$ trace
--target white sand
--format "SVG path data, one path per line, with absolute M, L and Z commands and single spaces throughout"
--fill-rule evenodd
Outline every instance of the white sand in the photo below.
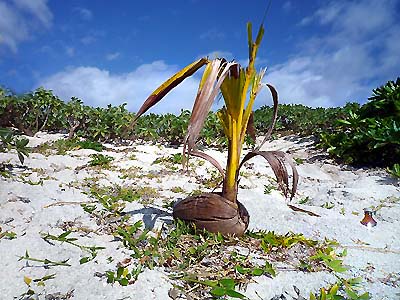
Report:
M 196 181 L 196 176 L 207 176 L 207 169 L 213 169 L 208 162 L 186 177 L 180 173 L 151 178 L 138 175 L 161 171 L 164 165 L 151 163 L 158 157 L 179 153 L 181 149 L 169 148 L 156 145 L 136 143 L 133 147 L 114 147 L 108 144 L 108 150 L 101 153 L 114 157 L 111 170 L 102 170 L 98 168 L 82 168 L 90 160 L 89 155 L 97 152 L 83 149 L 71 151 L 66 155 L 53 155 L 31 154 L 25 161 L 26 168 L 20 168 L 16 153 L 0 153 L 0 162 L 8 162 L 13 165 L 12 178 L 0 177 L 0 225 L 2 232 L 13 231 L 18 236 L 14 239 L 0 238 L 0 299 L 15 299 L 28 290 L 23 277 L 38 278 L 54 273 L 56 278 L 46 281 L 44 286 L 31 285 L 39 299 L 64 299 L 60 297 L 71 292 L 71 299 L 169 299 L 168 293 L 173 283 L 162 269 L 148 270 L 141 273 L 136 283 L 124 287 L 117 284 L 107 284 L 106 279 L 95 275 L 116 269 L 116 263 L 129 256 L 129 252 L 112 235 L 91 233 L 87 234 L 72 233 L 71 237 L 77 237 L 80 244 L 92 246 L 103 246 L 94 261 L 79 265 L 79 259 L 88 254 L 78 248 L 66 243 L 54 242 L 53 246 L 41 238 L 41 233 L 62 234 L 62 222 L 71 222 L 95 231 L 99 227 L 79 205 L 70 204 L 47 206 L 59 202 L 85 202 L 93 200 L 83 193 L 85 178 L 98 178 L 101 184 L 144 185 L 158 188 L 161 199 L 146 207 L 136 202 L 127 205 L 126 211 L 136 211 L 131 220 L 143 220 L 148 227 L 159 228 L 163 222 L 171 221 L 170 211 L 162 208 L 163 200 L 167 202 L 186 197 L 192 190 L 202 188 Z M 343 262 L 350 268 L 343 276 L 350 277 L 360 276 L 364 278 L 362 290 L 370 292 L 372 299 L 400 299 L 400 183 L 381 169 L 356 169 L 336 164 L 323 153 L 313 149 L 311 140 L 289 137 L 266 144 L 263 149 L 278 149 L 290 152 L 293 156 L 305 160 L 298 167 L 300 178 L 297 197 L 290 203 L 318 214 L 319 218 L 291 210 L 283 196 L 276 190 L 264 195 L 264 185 L 269 185 L 273 174 L 262 158 L 254 158 L 246 168 L 246 176 L 240 180 L 241 189 L 238 197 L 250 213 L 250 229 L 261 229 L 284 234 L 288 232 L 302 233 L 307 237 L 320 240 L 326 238 L 336 240 L 349 251 Z M 299 288 L 303 296 L 307 297 L 310 291 L 316 291 L 336 281 L 335 275 L 327 272 L 307 273 L 281 270 L 275 278 L 258 277 L 242 292 L 252 299 L 268 299 L 286 292 L 294 296 L 293 284 Z M 59 261 L 69 259 L 70 267 L 58 266 L 45 269 L 38 263 L 18 259 L 26 252 L 32 257 Z M 360 224 L 363 214 L 363 208 L 380 207 L 375 217 L 378 223 L 375 228 L 368 228 Z M 30 139 L 30 146 L 35 146 L 47 140 L 55 140 L 64 136 L 41 133 Z M 226 155 L 210 149 L 209 152 L 224 164 Z M 121 177 L 124 169 L 139 173 L 131 178 Z M 176 186 L 184 189 L 185 193 L 175 193 L 170 190 Z M 42 185 L 31 185 L 23 180 L 34 182 L 44 181 Z M 298 202 L 307 197 L 308 201 L 302 205 Z

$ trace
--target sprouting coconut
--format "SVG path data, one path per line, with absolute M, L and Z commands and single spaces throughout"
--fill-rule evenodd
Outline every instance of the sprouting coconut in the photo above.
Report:
M 189 197 L 176 203 L 173 209 L 173 217 L 189 222 L 193 222 L 198 228 L 229 235 L 241 236 L 247 229 L 249 222 L 249 215 L 245 207 L 237 200 L 239 172 L 242 165 L 251 158 L 259 155 L 265 158 L 273 170 L 279 187 L 284 193 L 286 197 L 293 197 L 297 187 L 298 175 L 293 161 L 286 153 L 279 151 L 261 151 L 261 146 L 270 138 L 277 117 L 278 103 L 278 94 L 272 85 L 266 84 L 272 94 L 274 109 L 271 125 L 262 143 L 246 154 L 242 160 L 240 159 L 246 134 L 253 126 L 252 121 L 253 105 L 256 97 L 263 85 L 262 81 L 266 68 L 257 73 L 254 66 L 256 55 L 264 33 L 264 28 L 261 24 L 255 42 L 252 37 L 252 26 L 249 22 L 247 26 L 249 51 L 249 62 L 247 68 L 243 68 L 236 62 L 218 58 L 211 60 L 207 58 L 202 58 L 189 65 L 171 77 L 159 87 L 148 97 L 139 110 L 133 123 L 150 108 L 156 104 L 171 90 L 202 67 L 206 66 L 199 86 L 184 142 L 183 149 L 184 165 L 191 155 L 205 159 L 218 169 L 223 176 L 223 182 L 222 191 L 218 193 L 207 193 Z M 224 100 L 224 106 L 217 113 L 228 141 L 228 156 L 225 170 L 215 159 L 196 148 L 196 143 L 208 113 L 220 90 Z M 290 189 L 288 172 L 285 166 L 286 161 L 292 169 L 292 185 Z

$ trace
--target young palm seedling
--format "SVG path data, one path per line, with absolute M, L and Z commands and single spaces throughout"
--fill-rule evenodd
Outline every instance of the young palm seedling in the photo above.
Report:
M 133 123 L 150 108 L 156 104 L 170 91 L 185 79 L 205 65 L 205 68 L 194 104 L 183 146 L 183 163 L 186 167 L 189 156 L 195 156 L 205 159 L 218 169 L 223 176 L 222 192 L 216 193 L 206 193 L 189 197 L 175 204 L 173 211 L 173 217 L 195 223 L 198 228 L 204 228 L 212 232 L 219 232 L 225 235 L 233 234 L 239 236 L 243 234 L 247 228 L 249 221 L 249 215 L 245 207 L 237 200 L 239 171 L 245 162 L 254 157 L 259 155 L 266 159 L 273 170 L 277 180 L 278 186 L 287 197 L 290 193 L 292 198 L 296 191 L 298 176 L 293 162 L 285 153 L 278 151 L 261 151 L 261 147 L 270 137 L 277 117 L 278 101 L 278 94 L 272 85 L 266 84 L 272 94 L 274 110 L 271 124 L 262 143 L 249 152 L 241 159 L 242 150 L 246 134 L 251 133 L 253 128 L 252 119 L 253 105 L 257 95 L 263 86 L 262 81 L 265 72 L 265 68 L 258 73 L 255 69 L 255 58 L 263 36 L 264 30 L 263 25 L 260 26 L 256 39 L 253 40 L 251 23 L 247 23 L 249 54 L 248 66 L 244 68 L 234 61 L 229 62 L 222 58 L 212 59 L 202 58 L 189 65 L 171 77 L 153 92 L 146 100 L 137 113 Z M 213 158 L 207 154 L 198 150 L 196 146 L 196 142 L 212 104 L 220 90 L 224 101 L 224 107 L 216 113 L 218 117 L 228 141 L 228 155 L 225 169 Z M 293 176 L 291 189 L 289 183 L 289 176 L 284 162 L 289 162 Z

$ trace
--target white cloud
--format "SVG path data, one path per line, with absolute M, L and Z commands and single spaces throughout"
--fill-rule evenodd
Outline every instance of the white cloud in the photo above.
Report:
M 165 64 L 163 61 L 156 61 L 150 64 L 145 64 L 140 66 L 131 72 L 122 74 L 113 74 L 106 70 L 102 70 L 95 67 L 77 67 L 68 69 L 41 80 L 38 85 L 50 89 L 63 100 L 67 101 L 73 96 L 77 97 L 83 100 L 87 105 L 104 107 L 108 104 L 118 105 L 127 102 L 127 108 L 131 111 L 137 111 L 140 106 L 149 95 L 153 91 L 163 82 L 178 71 L 178 67 Z M 169 112 L 174 113 L 179 113 L 181 109 L 191 109 L 197 91 L 198 83 L 197 78 L 192 77 L 186 79 L 183 83 L 172 91 L 159 103 L 150 112 L 159 113 Z
M 106 59 L 110 61 L 117 59 L 120 55 L 120 53 L 118 52 L 114 52 L 116 53 L 110 53 L 106 55 Z
M 76 11 L 82 19 L 86 21 L 90 21 L 93 17 L 93 13 L 89 9 L 82 7 L 76 7 L 75 6 L 74 11 Z
M 233 55 L 232 52 L 226 51 L 215 50 L 215 51 L 210 52 L 206 54 L 204 54 L 200 55 L 196 58 L 199 59 L 203 57 L 209 57 L 210 59 L 219 58 L 224 58 L 228 60 L 232 60 L 233 59 Z
M 293 8 L 293 3 L 292 5 L 291 1 L 287 1 L 283 3 L 282 7 L 285 12 L 288 12 L 292 10 Z
M 0 2 L 0 47 L 4 45 L 13 52 L 16 53 L 18 49 L 18 44 L 22 42 L 30 39 L 36 30 L 43 27 L 46 28 L 50 28 L 53 16 L 47 5 L 47 0 L 14 0 L 12 5 L 4 2 Z
M 308 57 L 297 57 L 290 60 L 284 64 L 274 66 L 267 71 L 266 81 L 273 84 L 276 88 L 279 95 L 280 103 L 300 103 L 314 107 L 330 107 L 344 104 L 347 101 L 356 101 L 362 99 L 353 99 L 352 97 L 364 91 L 359 82 L 353 80 L 354 75 L 337 72 L 339 66 L 334 66 L 329 69 L 329 61 L 333 62 L 328 56 L 312 57 Z M 266 101 L 264 97 L 265 93 L 261 93 L 257 104 L 261 105 Z
M 33 16 L 33 17 L 38 19 L 45 27 L 49 27 L 53 18 L 53 16 L 51 12 L 47 6 L 47 0 L 13 0 L 15 4 L 16 7 L 25 12 Z
M 342 105 L 348 101 L 364 102 L 370 95 L 373 88 L 397 77 L 400 69 L 400 38 L 394 38 L 400 36 L 400 26 L 396 18 L 396 1 L 386 0 L 359 0 L 357 1 L 342 1 L 330 2 L 302 20 L 299 24 L 311 26 L 316 23 L 319 29 L 328 30 L 323 36 L 319 35 L 312 36 L 304 41 L 300 46 L 301 50 L 288 59 L 285 63 L 273 66 L 268 70 L 265 80 L 276 86 L 282 103 L 301 103 L 312 106 L 333 106 Z M 265 102 L 265 91 L 257 103 Z
M 91 35 L 86 35 L 88 36 L 85 36 L 80 39 L 81 43 L 85 45 L 89 45 L 95 42 L 96 42 L 97 38 Z
M 214 28 L 205 32 L 200 35 L 200 39 L 217 40 L 223 39 L 225 36 L 226 35 L 222 32 Z
M 73 57 L 75 54 L 75 48 L 73 47 L 66 47 L 65 50 L 66 54 L 70 57 Z
M 340 31 L 344 31 L 348 34 L 357 35 L 362 37 L 377 30 L 384 29 L 391 25 L 395 18 L 396 1 L 390 0 L 360 0 L 350 2 L 346 1 L 342 2 L 335 2 L 318 10 L 314 15 L 314 18 L 318 20 L 321 24 L 326 25 L 331 24 L 336 29 Z
M 28 28 L 25 23 L 21 20 L 19 15 L 14 8 L 6 4 L 7 3 L 0 2 L 0 46 L 3 45 L 7 46 L 9 49 L 15 53 L 17 50 L 17 46 L 19 42 L 28 39 Z
M 379 63 L 377 64 L 378 69 L 385 70 L 391 70 L 395 74 L 399 75 L 399 71 L 400 67 L 399 65 L 400 41 L 399 37 L 400 31 L 400 25 L 394 26 L 389 30 L 386 31 L 386 36 L 383 42 L 383 48 Z
M 106 32 L 102 30 L 90 30 L 90 31 L 80 38 L 80 42 L 86 46 L 94 43 L 102 39 L 106 36 Z
M 348 101 L 365 101 L 375 87 L 399 76 L 400 64 L 400 27 L 395 14 L 396 2 L 389 0 L 370 0 L 344 1 L 322 2 L 323 6 L 308 16 L 307 26 L 316 26 L 316 34 L 310 36 L 294 49 L 301 49 L 292 55 L 286 62 L 271 66 L 267 71 L 265 81 L 273 84 L 277 89 L 282 103 L 301 103 L 312 106 L 334 106 L 341 105 Z M 122 74 L 111 73 L 107 70 L 94 67 L 72 67 L 43 79 L 39 83 L 46 88 L 54 90 L 62 99 L 67 100 L 74 96 L 81 98 L 86 104 L 96 106 L 117 105 L 127 101 L 129 110 L 136 111 L 146 98 L 165 80 L 178 71 L 178 67 L 161 61 L 156 61 L 149 64 L 145 64 L 130 72 Z M 188 78 L 153 109 L 154 113 L 167 112 L 179 113 L 181 109 L 191 109 L 196 93 L 200 74 L 193 78 Z M 269 92 L 265 89 L 257 100 L 255 107 L 265 104 L 270 104 Z M 229 58 L 233 53 L 219 50 L 208 54 L 212 59 L 216 53 Z M 117 58 L 119 53 L 109 53 L 108 59 Z M 322 36 L 319 32 L 324 32 Z

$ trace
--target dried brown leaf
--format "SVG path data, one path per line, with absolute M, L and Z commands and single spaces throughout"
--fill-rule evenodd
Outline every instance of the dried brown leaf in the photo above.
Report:
M 214 167 L 216 167 L 223 177 L 225 174 L 224 170 L 220 164 L 218 163 L 219 162 L 209 155 L 203 152 L 196 150 L 192 150 L 190 153 L 190 155 L 198 157 L 206 160 L 211 163 Z
M 255 149 L 258 150 L 259 150 L 271 136 L 273 129 L 274 129 L 277 118 L 278 108 L 278 94 L 276 90 L 272 85 L 268 84 L 266 84 L 270 91 L 272 96 L 273 102 L 273 115 L 271 120 L 271 124 L 263 140 L 260 145 Z
M 239 170 L 243 164 L 252 158 L 259 155 L 266 159 L 271 167 L 275 175 L 278 185 L 279 189 L 281 189 L 285 196 L 288 197 L 289 191 L 289 176 L 285 165 L 286 161 L 290 166 L 292 170 L 292 188 L 290 192 L 291 196 L 290 197 L 291 200 L 293 198 L 297 189 L 298 179 L 298 174 L 294 163 L 290 156 L 283 152 L 279 151 L 263 151 L 255 150 L 248 153 L 243 159 L 240 164 Z
M 246 132 L 255 143 L 256 140 L 256 133 L 254 123 L 254 112 L 251 112 L 249 118 L 246 129 Z
M 203 126 L 208 113 L 214 100 L 219 92 L 219 88 L 227 75 L 231 66 L 236 63 L 225 63 L 220 59 L 214 59 L 209 66 L 209 70 L 206 70 L 203 76 L 192 110 L 192 114 L 190 119 L 186 136 L 184 142 L 184 149 L 187 145 L 188 154 L 195 148 L 195 143 Z

